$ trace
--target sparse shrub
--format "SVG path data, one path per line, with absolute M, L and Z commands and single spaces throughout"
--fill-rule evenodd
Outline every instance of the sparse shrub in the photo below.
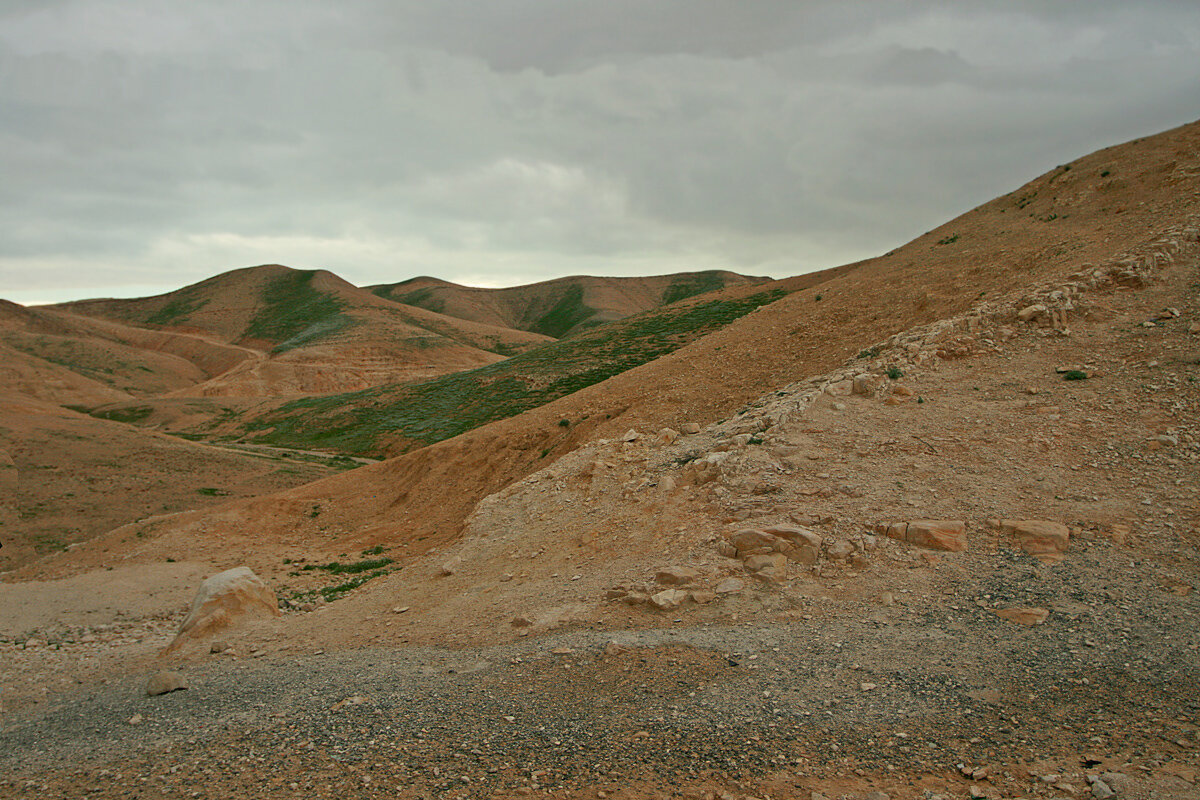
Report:
M 567 419 L 562 419 L 557 423 L 561 427 L 566 428 L 570 426 L 570 421 Z
M 1105 177 L 1109 177 L 1107 176 L 1111 175 L 1111 171 L 1107 170 L 1103 170 L 1100 174 L 1100 177 L 1104 178 Z
M 363 556 L 379 555 L 383 553 L 385 548 L 381 544 L 361 551 Z
M 897 380 L 904 376 L 903 370 L 895 366 L 891 366 L 886 371 L 887 377 L 892 380 Z
M 938 245 L 946 245 L 951 244 L 955 242 L 959 239 L 959 235 L 957 233 L 950 236 L 946 237 L 942 239 L 937 242 Z
M 868 348 L 860 351 L 857 357 L 860 359 L 875 358 L 878 354 L 878 348 Z
M 821 301 L 823 299 L 823 295 L 821 294 L 816 294 L 813 301 L 817 302 Z
M 219 488 L 211 487 L 201 487 L 196 490 L 197 493 L 207 496 L 227 496 L 231 493 L 227 491 Z
M 1088 378 L 1088 374 L 1084 371 L 1078 370 L 1069 370 L 1063 374 L 1064 380 L 1083 380 Z

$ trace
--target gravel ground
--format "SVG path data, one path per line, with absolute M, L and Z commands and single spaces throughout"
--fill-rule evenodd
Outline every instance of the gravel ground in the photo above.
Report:
M 1045 565 L 1014 551 L 956 555 L 931 571 L 932 594 L 887 605 L 813 597 L 745 624 L 615 632 L 580 629 L 502 647 L 453 650 L 409 647 L 234 661 L 215 658 L 186 670 L 191 689 L 148 699 L 142 674 L 108 685 L 93 685 L 7 715 L 0 743 L 0 797 L 205 797 L 359 796 L 484 797 L 547 793 L 558 796 L 684 791 L 806 797 L 819 788 L 847 796 L 876 789 L 895 797 L 966 796 L 970 784 L 987 797 L 1072 796 L 1032 776 L 1053 773 L 1086 794 L 1086 771 L 1109 769 L 1161 779 L 1156 790 L 1130 788 L 1124 796 L 1194 797 L 1200 708 L 1200 599 L 1163 586 L 1158 565 L 1102 540 L 1082 540 L 1063 564 Z M 1036 604 L 1052 610 L 1046 624 L 1029 628 L 999 619 L 992 608 Z M 988 770 L 987 779 L 965 778 L 959 767 Z M 763 588 L 766 608 L 784 592 Z

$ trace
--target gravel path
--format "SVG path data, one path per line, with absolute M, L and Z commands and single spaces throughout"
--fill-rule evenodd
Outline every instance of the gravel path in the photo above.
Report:
M 578 630 L 501 647 L 457 650 L 414 648 L 366 650 L 283 659 L 212 660 L 187 671 L 191 690 L 145 698 L 141 674 L 9 715 L 0 739 L 0 797 L 78 797 L 168 796 L 210 797 L 343 796 L 503 796 L 538 791 L 565 797 L 569 792 L 672 791 L 691 785 L 729 792 L 773 781 L 773 797 L 803 796 L 823 782 L 851 780 L 859 790 L 881 789 L 896 797 L 924 797 L 925 787 L 962 797 L 967 783 L 957 765 L 989 770 L 979 789 L 1000 796 L 1070 796 L 1030 777 L 1031 772 L 1077 773 L 1075 790 L 1086 791 L 1085 768 L 1195 774 L 1200 708 L 1200 600 L 1162 587 L 1157 566 L 1100 540 L 1079 542 L 1066 562 L 1049 567 L 1011 550 L 970 556 L 961 571 L 940 573 L 940 595 L 890 606 L 812 598 L 798 608 L 749 624 L 617 632 Z M 1012 605 L 1041 605 L 1052 611 L 1046 624 L 1030 628 L 1001 620 L 992 609 Z M 1168 793 L 1143 796 L 1197 796 L 1182 777 Z

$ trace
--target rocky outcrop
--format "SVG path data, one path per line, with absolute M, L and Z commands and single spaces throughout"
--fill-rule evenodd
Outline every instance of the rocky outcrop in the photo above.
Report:
M 914 520 L 916 521 L 885 524 L 876 527 L 878 532 L 891 538 L 927 549 L 951 552 L 962 552 L 968 549 L 964 522 L 955 520 Z
M 217 633 L 252 621 L 280 617 L 277 599 L 273 591 L 248 567 L 237 567 L 209 577 L 201 585 L 192 603 L 191 609 L 175 638 L 163 652 L 167 654 L 179 651 L 191 643 L 207 639 Z

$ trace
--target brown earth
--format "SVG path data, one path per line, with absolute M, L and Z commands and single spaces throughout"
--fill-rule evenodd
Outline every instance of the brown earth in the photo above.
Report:
M 1200 529 L 1197 488 L 1200 345 L 1200 125 L 1192 125 L 1083 157 L 908 244 L 768 306 L 668 356 L 538 409 L 407 455 L 288 491 L 122 528 L 16 573 L 6 598 L 30 627 L 3 644 L 9 752 L 29 748 L 0 792 L 116 796 L 140 785 L 201 795 L 537 796 L 843 797 L 1078 797 L 1097 779 L 1126 797 L 1197 797 Z M 123 619 L 98 634 L 63 628 L 59 611 L 38 615 L 37 593 L 125 565 L 162 565 L 168 557 L 213 571 L 246 563 L 291 601 L 280 627 L 233 642 L 237 656 L 208 656 L 182 665 L 201 689 L 153 706 L 130 693 L 170 633 L 167 594 L 156 618 Z M 802 524 L 822 539 L 812 564 L 787 559 L 756 575 L 722 543 L 734 530 Z M 966 552 L 934 552 L 879 535 L 878 524 L 924 519 L 964 521 Z M 1067 552 L 1035 559 L 990 519 L 1048 519 L 1071 529 Z M 346 579 L 319 567 L 383 555 L 394 561 L 359 574 L 372 580 L 326 604 L 312 594 Z M 63 688 L 99 656 L 114 687 Z M 645 602 L 667 587 L 655 573 L 673 565 L 697 570 L 689 586 Z M 996 612 L 1029 607 L 1046 610 L 1043 625 L 1015 625 Z M 133 713 L 149 726 L 109 734 Z M 114 588 L 105 605 L 120 608 L 129 590 Z

